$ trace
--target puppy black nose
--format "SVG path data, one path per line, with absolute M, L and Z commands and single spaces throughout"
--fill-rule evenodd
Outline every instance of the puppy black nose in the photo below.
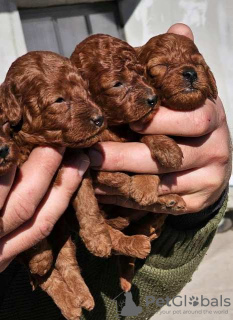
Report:
M 2 159 L 6 158 L 9 153 L 9 147 L 6 145 L 2 145 L 4 146 L 0 146 L 0 158 L 4 158 Z
M 151 107 L 152 107 L 157 104 L 158 100 L 158 96 L 154 95 L 154 96 L 149 97 L 147 100 L 148 105 Z
M 101 127 L 103 125 L 104 121 L 104 117 L 102 116 L 95 116 L 97 117 L 93 117 L 91 120 L 97 127 Z
M 197 73 L 194 69 L 190 68 L 185 70 L 184 70 L 182 74 L 184 78 L 190 82 L 191 83 L 195 82 L 197 79 L 198 78 Z

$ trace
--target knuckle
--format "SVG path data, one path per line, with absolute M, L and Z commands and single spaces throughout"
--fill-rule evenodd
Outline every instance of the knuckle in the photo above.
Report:
M 35 210 L 35 206 L 29 201 L 25 201 L 25 200 L 21 198 L 19 202 L 12 208 L 14 219 L 14 220 L 18 220 L 21 224 L 24 223 L 31 218 Z
M 194 128 L 197 136 L 201 136 L 205 135 L 210 132 L 211 129 L 212 131 L 211 124 L 211 114 L 208 113 L 210 112 L 203 111 L 202 114 L 195 117 L 194 116 L 193 122 Z
M 43 220 L 45 221 L 42 221 L 38 224 L 37 229 L 37 234 L 36 241 L 38 242 L 49 236 L 49 235 L 51 232 L 54 226 L 54 225 L 51 221 L 47 220 Z

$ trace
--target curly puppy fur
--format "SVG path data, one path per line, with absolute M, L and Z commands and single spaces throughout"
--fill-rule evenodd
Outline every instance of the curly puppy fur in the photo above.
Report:
M 0 166 L 1 174 L 6 173 L 13 164 L 21 165 L 28 157 L 31 151 L 36 145 L 63 146 L 74 148 L 81 148 L 90 146 L 98 141 L 101 133 L 105 127 L 104 119 L 101 110 L 92 100 L 89 94 L 87 84 L 83 79 L 69 60 L 54 53 L 34 51 L 18 58 L 11 66 L 3 83 L 0 88 L 0 122 L 3 126 L 0 141 L 2 142 L 0 154 L 1 159 Z M 80 274 L 75 257 L 75 249 L 69 236 L 64 235 L 57 251 L 57 256 L 55 267 L 48 278 L 39 278 L 51 268 L 53 257 L 50 244 L 46 239 L 37 246 L 21 255 L 20 259 L 30 267 L 33 280 L 39 282 L 41 286 L 55 301 L 67 319 L 77 319 L 82 306 L 90 311 L 94 306 L 94 301 Z M 66 286 L 70 284 L 72 278 L 73 284 L 68 290 L 60 290 L 62 286 Z M 61 229 L 63 234 L 69 234 L 63 222 Z M 58 241 L 54 241 L 54 247 L 58 246 Z M 70 266 L 69 273 L 65 270 Z M 58 233 L 55 239 L 59 239 Z M 2 232 L 4 235 L 4 225 Z M 48 285 L 51 281 L 52 285 Z
M 157 89 L 157 91 L 161 98 L 163 105 L 175 110 L 193 110 L 203 105 L 206 99 L 209 99 L 213 101 L 217 98 L 217 91 L 215 79 L 210 69 L 207 65 L 203 57 L 192 40 L 184 36 L 170 33 L 166 33 L 153 37 L 143 46 L 136 49 L 138 57 L 141 63 L 145 65 L 146 69 L 145 75 L 153 87 Z
M 78 45 L 71 56 L 71 60 L 80 71 L 89 84 L 89 89 L 95 102 L 101 107 L 107 119 L 108 127 L 102 135 L 101 141 L 139 141 L 139 135 L 129 130 L 128 123 L 141 119 L 146 122 L 150 120 L 154 111 L 158 105 L 156 93 L 145 81 L 143 76 L 144 72 L 144 68 L 137 60 L 134 49 L 125 42 L 107 35 L 98 34 L 88 38 Z M 142 204 L 153 203 L 157 201 L 157 191 L 159 180 L 158 176 L 145 176 L 131 177 L 123 173 L 99 172 L 92 172 L 87 181 L 84 179 L 77 198 L 77 210 L 83 218 L 86 216 L 88 220 L 92 218 L 87 215 L 92 216 L 92 211 L 98 211 L 99 209 L 92 186 L 91 176 L 100 183 L 117 188 L 119 193 L 135 199 Z M 112 224 L 107 220 L 111 241 L 108 247 L 100 245 L 100 234 L 98 228 L 93 237 L 93 229 L 87 230 L 88 224 L 84 221 L 81 236 L 88 248 L 93 254 L 101 256 L 107 256 L 112 252 L 110 251 L 141 258 L 145 258 L 150 249 L 149 239 L 139 234 L 130 237 L 114 229 Z M 170 139 L 164 136 L 164 140 L 170 145 L 177 145 Z M 182 156 L 177 146 L 179 162 Z M 91 205 L 90 200 L 91 192 L 93 194 Z M 83 234 L 85 224 L 87 232 Z M 149 195 L 148 188 L 148 184 L 151 186 Z M 84 201 L 86 193 L 88 195 L 87 200 Z M 147 184 L 144 183 L 147 179 Z
M 88 38 L 78 45 L 71 57 L 71 61 L 78 67 L 84 78 L 88 80 L 90 91 L 94 100 L 102 109 L 107 119 L 108 127 L 103 134 L 101 141 L 143 141 L 150 148 L 152 157 L 165 166 L 178 168 L 182 161 L 182 153 L 176 143 L 171 139 L 165 136 L 143 137 L 129 130 L 128 123 L 142 119 L 145 123 L 151 119 L 159 104 L 157 100 L 156 93 L 145 81 L 143 77 L 145 68 L 136 59 L 135 50 L 126 43 L 118 39 L 105 35 L 95 35 Z M 128 211 L 128 216 L 113 218 L 105 212 L 104 206 L 102 212 L 108 224 L 111 241 L 108 251 L 104 248 L 100 254 L 100 237 L 93 237 L 93 229 L 87 230 L 86 234 L 80 234 L 89 250 L 96 255 L 106 256 L 111 252 L 133 257 L 145 258 L 148 253 L 150 238 L 147 233 L 139 232 L 127 234 L 127 229 L 124 235 L 120 230 L 129 225 L 135 217 L 134 213 Z M 124 173 L 100 172 L 92 172 L 91 175 L 95 182 L 113 187 L 118 190 L 119 194 L 132 198 L 143 206 L 157 202 L 175 209 L 184 209 L 186 203 L 177 195 L 171 196 L 165 202 L 165 197 L 159 201 L 157 194 L 159 180 L 158 176 L 140 175 L 130 176 Z M 90 214 L 93 210 L 98 211 L 99 209 L 92 186 L 91 176 L 88 181 L 84 180 L 77 199 L 77 210 L 83 217 L 87 216 L 86 210 Z M 153 215 L 153 225 L 160 225 L 152 230 L 159 230 L 165 219 L 165 214 L 161 220 Z M 90 206 L 91 193 L 94 197 Z M 148 237 L 143 239 L 143 235 Z
M 106 116 L 108 124 L 108 128 L 102 137 L 102 141 L 137 141 L 143 139 L 143 141 L 150 149 L 153 158 L 163 166 L 175 168 L 180 168 L 182 161 L 182 152 L 175 142 L 170 138 L 162 135 L 143 137 L 129 130 L 128 123 L 142 119 L 148 123 L 156 111 L 159 104 L 157 100 L 157 91 L 153 90 L 145 81 L 144 75 L 145 69 L 142 64 L 139 64 L 135 56 L 135 50 L 125 42 L 107 35 L 97 34 L 86 39 L 76 47 L 71 57 L 71 61 L 80 69 L 84 78 L 88 80 L 90 91 L 94 100 L 101 108 Z M 114 176 L 110 173 L 101 174 L 97 177 L 100 183 L 108 183 L 111 187 L 114 179 L 114 188 L 119 184 L 119 192 L 126 196 L 128 195 L 136 201 L 143 205 L 154 204 L 157 200 L 157 196 L 156 187 L 160 179 L 151 176 L 151 182 L 142 176 L 130 179 L 126 175 Z M 149 184 L 153 186 L 154 191 L 149 194 L 145 184 L 139 180 L 146 179 Z
M 157 98 L 155 90 L 149 85 L 145 81 L 143 77 L 144 70 L 142 66 L 138 63 L 134 49 L 125 42 L 119 39 L 106 35 L 99 34 L 91 36 L 76 46 L 75 50 L 71 56 L 71 60 L 80 71 L 82 75 L 89 82 L 89 89 L 95 102 L 101 107 L 107 119 L 108 124 L 108 128 L 101 137 L 101 141 L 129 141 L 129 134 L 133 135 L 128 128 L 126 124 L 142 118 L 150 118 L 157 102 Z M 144 257 L 150 252 L 150 244 L 148 240 L 145 236 L 138 235 L 130 238 L 114 229 L 107 223 L 106 227 L 109 232 L 109 238 L 103 238 L 103 232 L 100 233 L 98 228 L 89 228 L 85 220 L 83 220 L 81 236 L 89 250 L 94 254 L 100 256 L 109 256 L 112 251 L 124 254 L 129 254 L 128 246 L 131 240 L 131 256 Z M 83 180 L 81 188 L 79 190 L 76 204 L 79 215 L 89 220 L 97 216 L 96 212 L 100 212 L 93 188 L 92 179 L 94 172 L 90 176 Z M 117 187 L 125 190 L 126 193 L 130 182 L 127 175 L 123 176 L 123 180 L 121 180 L 121 174 L 116 173 L 113 180 L 110 176 L 109 183 L 115 182 Z M 86 228 L 86 232 L 84 234 L 84 228 Z
M 143 46 L 136 49 L 139 61 L 145 65 L 145 77 L 157 91 L 159 95 L 163 105 L 174 110 L 188 111 L 201 107 L 207 98 L 213 101 L 217 98 L 217 89 L 215 80 L 213 75 L 206 63 L 203 57 L 198 50 L 193 41 L 186 37 L 181 35 L 165 33 L 152 38 Z M 121 287 L 125 291 L 131 290 L 131 283 L 133 278 L 135 263 L 135 259 L 121 256 L 119 265 Z M 153 216 L 148 216 L 145 225 L 148 227 L 144 233 L 142 231 L 143 224 L 136 227 L 140 233 L 144 234 L 148 234 L 149 230 L 154 230 L 152 233 L 156 239 L 160 233 L 161 227 L 161 217 L 158 218 L 158 221 L 153 221 Z M 146 135 L 143 139 L 149 139 Z M 153 235 L 150 240 L 154 240 Z M 167 203 L 167 199 L 165 199 L 165 204 Z M 135 226 L 132 226 L 132 231 Z

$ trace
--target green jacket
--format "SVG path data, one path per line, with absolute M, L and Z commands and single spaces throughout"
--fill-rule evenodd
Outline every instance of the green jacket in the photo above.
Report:
M 153 301 L 159 298 L 174 298 L 189 281 L 206 253 L 215 234 L 218 225 L 225 212 L 227 201 L 225 192 L 218 203 L 200 213 L 168 217 L 161 236 L 153 242 L 151 255 L 144 261 L 138 261 L 136 274 L 134 279 L 131 293 L 135 304 L 141 312 L 136 316 L 128 316 L 124 317 L 119 315 L 125 302 L 125 296 L 119 289 L 116 261 L 116 257 L 105 259 L 95 257 L 89 253 L 78 238 L 77 243 L 77 253 L 83 276 L 95 300 L 96 306 L 92 312 L 84 311 L 81 320 L 113 320 L 124 319 L 128 320 L 143 319 L 150 319 L 161 307 Z M 48 296 L 38 288 L 33 293 L 29 283 L 27 271 L 15 261 L 0 275 L 0 320 L 63 320 L 61 313 Z

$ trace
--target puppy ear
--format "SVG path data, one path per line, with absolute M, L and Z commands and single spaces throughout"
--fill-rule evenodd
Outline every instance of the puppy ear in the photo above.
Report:
M 214 76 L 206 62 L 203 57 L 199 52 L 198 54 L 196 54 L 192 55 L 192 59 L 194 64 L 198 64 L 202 65 L 205 71 L 205 73 L 207 77 L 209 86 L 209 94 L 207 98 L 214 102 L 217 98 L 218 94 L 216 83 Z
M 210 96 L 208 97 L 211 101 L 215 102 L 216 98 L 217 100 L 218 92 L 216 84 L 216 81 L 212 72 L 208 66 L 207 67 L 207 74 L 209 82 L 210 92 Z
M 0 88 L 0 94 L 1 98 L 0 99 L 0 119 L 1 123 L 8 121 L 9 121 L 10 126 L 15 126 L 19 123 L 22 118 L 22 109 L 19 102 L 19 98 L 16 95 L 16 89 L 14 84 L 10 82 L 6 83 L 3 83 Z

